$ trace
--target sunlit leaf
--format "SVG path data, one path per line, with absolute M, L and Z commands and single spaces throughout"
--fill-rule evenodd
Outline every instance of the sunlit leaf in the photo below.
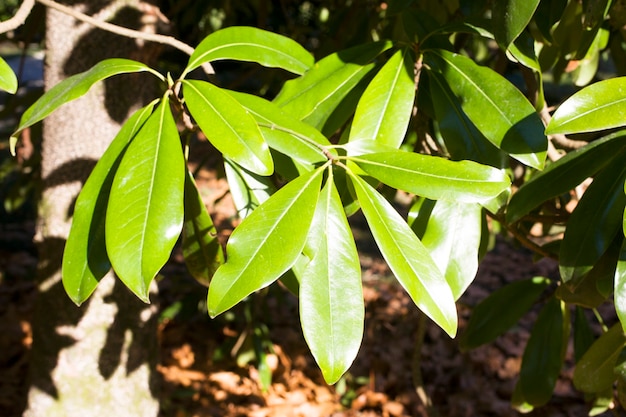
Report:
M 455 301 L 459 298 L 474 279 L 478 269 L 478 252 L 481 240 L 482 218 L 482 208 L 477 204 L 458 203 L 453 201 L 438 200 L 429 216 L 425 232 L 421 240 L 442 272 L 451 288 Z
M 72 224 L 65 246 L 62 267 L 62 282 L 67 293 L 74 303 L 79 305 L 89 298 L 99 282 L 112 267 L 105 246 L 105 220 L 109 195 L 115 174 L 125 150 L 130 142 L 150 115 L 155 103 L 155 101 L 132 115 L 122 127 L 94 168 L 79 195 L 76 201 Z
M 544 126 L 534 108 L 519 90 L 503 77 L 489 68 L 478 65 L 467 57 L 443 50 L 429 50 L 424 53 L 424 62 L 430 70 L 440 73 L 445 79 L 450 89 L 460 101 L 463 111 L 486 138 L 499 148 L 508 153 L 514 158 L 531 167 L 541 169 L 544 164 L 547 147 L 547 140 L 544 134 Z
M 623 331 L 621 324 L 617 323 L 611 327 L 608 331 L 598 338 L 577 363 L 574 371 L 573 380 L 574 386 L 581 391 L 588 393 L 595 393 L 604 391 L 612 387 L 615 379 L 614 368 L 617 360 L 626 344 L 626 337 Z
M 354 117 L 350 133 L 350 140 L 367 139 L 372 139 L 395 148 L 399 148 L 404 138 L 412 112 L 415 98 L 415 85 L 414 74 L 415 60 L 413 54 L 409 48 L 404 48 L 396 52 L 381 69 L 370 83 L 360 99 Z
M 17 92 L 18 85 L 18 81 L 16 76 L 11 67 L 7 63 L 4 59 L 0 58 L 0 89 L 1 89 L 9 93 L 14 94 Z
M 42 120 L 63 104 L 76 99 L 87 93 L 92 86 L 96 83 L 112 76 L 125 73 L 144 72 L 149 72 L 163 80 L 163 76 L 146 65 L 136 61 L 125 59 L 106 59 L 98 63 L 89 70 L 69 77 L 51 88 L 23 113 L 16 131 L 11 136 L 11 152 L 15 155 L 15 146 L 17 142 L 19 134 L 28 127 Z
M 184 218 L 184 199 L 185 163 L 176 124 L 169 108 L 169 101 L 165 98 L 142 127 L 126 150 L 113 181 L 107 210 L 105 230 L 106 236 L 106 248 L 114 270 L 121 280 L 143 301 L 148 302 L 150 284 L 167 260 L 181 232 Z
M 581 199 L 572 213 L 560 247 L 559 266 L 562 279 L 567 282 L 580 276 L 589 271 L 593 267 L 610 245 L 620 230 L 623 222 L 623 214 L 626 203 L 626 196 L 624 192 L 624 181 L 626 177 L 626 167 L 622 157 L 613 161 L 598 174 Z
M 348 370 L 359 350 L 363 334 L 364 304 L 361 283 L 361 270 L 357 250 L 337 191 L 333 182 L 330 178 L 323 189 L 317 204 L 315 216 L 309 234 L 309 241 L 313 241 L 311 250 L 315 253 L 301 276 L 299 293 L 300 305 L 300 317 L 304 336 L 311 351 L 321 369 L 327 383 L 334 384 Z
M 305 73 L 314 63 L 313 55 L 295 41 L 285 36 L 253 27 L 233 26 L 216 31 L 206 37 L 196 48 L 190 58 L 182 77 L 205 63 L 220 60 L 233 60 L 255 62 L 267 67 L 274 67 L 281 68 L 299 75 Z
M 209 214 L 202 200 L 191 173 L 188 171 L 185 179 L 184 202 L 184 220 L 182 232 L 182 250 L 187 268 L 193 277 L 202 284 L 208 287 L 211 278 L 217 269 L 224 261 L 223 251 L 217 236 L 217 231 Z
M 523 354 L 520 372 L 520 386 L 525 400 L 534 406 L 544 405 L 551 397 L 563 363 L 564 355 L 564 327 L 563 306 L 561 301 L 552 297 L 546 304 L 538 316 Z
M 361 155 L 350 159 L 371 176 L 392 187 L 410 192 L 431 199 L 446 199 L 460 202 L 479 203 L 488 201 L 496 197 L 510 186 L 510 181 L 507 175 L 502 171 L 489 166 L 479 164 L 472 161 L 450 161 L 443 158 L 419 154 L 411 152 L 395 151 Z
M 273 173 L 273 163 L 269 149 L 253 117 L 231 96 L 226 92 L 208 82 L 192 80 L 183 81 L 183 93 L 190 112 L 210 142 L 223 154 L 245 168 L 260 175 L 269 175 Z
M 377 43 L 366 44 L 332 54 L 319 61 L 303 76 L 286 82 L 274 101 L 278 106 L 282 107 L 298 119 L 306 122 L 321 131 L 332 113 L 353 88 L 375 67 L 373 60 L 380 54 L 392 46 L 391 42 L 375 42 Z
M 328 139 L 318 130 L 306 123 L 300 121 L 284 111 L 274 103 L 253 95 L 230 91 L 229 92 L 256 120 L 266 141 L 270 147 L 294 159 L 301 161 L 305 164 L 312 165 L 327 160 L 320 147 L 324 146 L 330 146 Z M 336 154 L 335 150 L 329 150 L 329 152 Z
M 626 333 L 626 241 L 623 241 L 617 264 L 614 281 L 614 300 L 615 308 L 623 329 Z
M 461 336 L 459 342 L 462 348 L 466 350 L 490 342 L 518 322 L 521 317 L 530 309 L 550 283 L 549 279 L 538 277 L 516 281 L 499 288 L 478 304 L 474 308 L 465 332 Z
M 594 175 L 616 157 L 626 146 L 626 133 L 621 131 L 590 143 L 579 149 L 568 153 L 526 182 L 522 186 L 512 197 L 507 209 L 506 218 L 508 222 L 514 222 L 545 201 L 567 192 L 577 186 L 585 179 Z
M 560 133 L 565 134 L 595 131 L 614 128 L 626 125 L 626 77 L 618 77 L 597 82 L 577 92 L 562 103 L 555 112 L 546 129 L 546 134 L 555 134 Z
M 396 278 L 405 289 L 419 309 L 430 318 L 452 337 L 457 333 L 457 312 L 452 292 L 443 275 L 424 246 L 391 204 L 366 182 L 358 176 L 352 175 L 351 178 L 360 204 L 374 238 L 382 254 Z
M 276 280 L 295 263 L 304 246 L 320 190 L 323 168 L 315 171 L 305 174 L 292 181 L 282 188 L 249 215 L 233 232 L 228 241 L 226 249 L 227 262 L 218 269 L 211 282 L 208 295 L 208 313 L 213 317 L 231 308 L 253 292 L 269 285 Z
M 492 18 L 495 38 L 504 50 L 515 40 L 526 27 L 530 21 L 536 9 L 540 2 L 539 0 L 500 0 L 493 3 Z

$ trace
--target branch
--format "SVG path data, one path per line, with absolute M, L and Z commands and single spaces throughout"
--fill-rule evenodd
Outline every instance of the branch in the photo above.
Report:
M 0 33 L 5 33 L 9 31 L 13 30 L 22 25 L 23 25 L 27 17 L 30 15 L 31 11 L 35 4 L 35 0 L 24 0 L 15 15 L 11 18 L 3 22 L 0 22 Z
M 109 32 L 130 38 L 143 40 L 168 45 L 185 53 L 190 56 L 194 51 L 194 48 L 186 44 L 171 36 L 162 35 L 143 32 L 123 27 L 107 22 L 95 19 L 91 17 L 66 6 L 60 4 L 52 0 L 35 0 L 38 2 L 50 8 L 61 12 L 93 26 Z M 208 63 L 202 66 L 208 74 L 214 74 L 213 68 Z M 29 2 L 34 0 L 26 0 L 25 3 Z

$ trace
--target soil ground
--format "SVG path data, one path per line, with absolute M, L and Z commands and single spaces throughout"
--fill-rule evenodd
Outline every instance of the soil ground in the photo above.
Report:
M 460 352 L 457 342 L 423 317 L 393 277 L 368 237 L 369 233 L 358 220 L 353 223 L 361 258 L 366 306 L 365 336 L 358 356 L 349 372 L 335 387 L 327 386 L 306 346 L 299 326 L 297 298 L 276 284 L 217 320 L 208 319 L 205 308 L 206 289 L 189 277 L 178 251 L 164 269 L 160 287 L 161 322 L 159 332 L 162 359 L 158 369 L 162 377 L 161 417 L 249 416 L 260 417 L 296 416 L 316 417 L 381 416 L 446 416 L 453 417 L 522 415 L 511 407 L 510 400 L 519 372 L 522 354 L 534 320 L 532 311 L 520 323 L 493 343 L 467 352 Z M 0 224 L 0 416 L 15 417 L 20 415 L 25 403 L 26 381 L 30 343 L 30 320 L 34 298 L 34 278 L 37 259 L 32 239 L 34 225 L 31 220 Z M 460 332 L 465 328 L 472 306 L 505 283 L 535 276 L 557 277 L 558 267 L 547 259 L 534 264 L 532 254 L 503 238 L 498 238 L 493 249 L 482 262 L 476 280 L 459 302 Z M 529 416 L 580 417 L 588 415 L 590 407 L 572 386 L 572 355 L 570 349 L 552 400 L 546 406 L 531 412 Z M 199 170 L 198 183 L 217 225 L 228 225 L 232 219 L 232 210 L 223 180 L 216 178 L 213 171 Z M 250 347 L 253 333 L 265 344 L 266 359 L 260 367 Z M 271 386 L 263 386 L 264 368 L 271 371 Z M 433 402 L 427 408 L 417 395 L 420 390 Z M 423 343 L 417 344 L 419 332 L 424 331 Z M 417 390 L 414 383 L 416 375 L 422 381 Z

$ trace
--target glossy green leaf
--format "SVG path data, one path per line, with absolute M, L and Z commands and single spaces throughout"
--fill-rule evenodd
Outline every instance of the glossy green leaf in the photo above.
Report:
M 221 60 L 233 60 L 255 62 L 267 67 L 274 67 L 283 69 L 299 75 L 304 74 L 314 63 L 313 55 L 292 39 L 275 33 L 252 27 L 234 26 L 219 30 L 207 36 L 195 49 L 181 78 L 204 63 Z
M 224 263 L 224 254 L 217 236 L 217 231 L 209 214 L 206 209 L 191 173 L 188 170 L 185 178 L 184 201 L 184 219 L 182 233 L 182 250 L 187 268 L 193 277 L 202 284 L 208 287 L 211 279 L 218 267 Z
M 623 241 L 618 260 L 614 280 L 614 299 L 615 309 L 619 319 L 622 324 L 622 328 L 626 333 L 626 241 Z
M 587 178 L 594 175 L 618 155 L 626 146 L 626 134 L 622 131 L 597 140 L 577 150 L 570 152 L 524 183 L 512 197 L 507 209 L 506 218 L 509 223 L 515 222 L 545 201 L 567 192 L 574 188 Z
M 429 83 L 434 110 L 440 133 L 443 138 L 449 153 L 454 160 L 460 160 L 467 159 L 494 166 L 500 166 L 507 156 L 486 139 L 464 112 L 460 101 L 451 91 L 441 74 L 434 72 L 424 72 Z
M 77 198 L 74 210 L 72 225 L 65 246 L 62 267 L 62 282 L 67 293 L 74 303 L 80 305 L 89 298 L 99 282 L 110 270 L 111 265 L 105 246 L 105 219 L 110 190 L 116 172 L 122 157 L 129 143 L 133 138 L 150 115 L 155 103 L 154 102 L 134 113 L 122 127 L 94 168 Z
M 551 397 L 563 363 L 565 349 L 563 332 L 564 328 L 563 305 L 561 301 L 552 297 L 546 304 L 540 313 L 534 326 L 524 352 L 520 372 L 520 386 L 525 400 L 534 406 L 544 405 Z
M 225 159 L 224 164 L 224 169 L 229 186 L 229 190 L 240 218 L 245 218 L 261 204 L 269 198 L 276 190 L 271 177 L 265 177 L 254 174 L 242 168 L 232 161 Z
M 439 200 L 435 205 L 429 217 L 425 232 L 421 240 L 442 272 L 451 289 L 455 300 L 461 296 L 475 277 L 478 269 L 478 252 L 481 240 L 482 218 L 482 207 L 477 204 L 464 204 L 453 201 Z
M 331 177 L 324 187 L 317 204 L 315 215 L 309 234 L 309 242 L 314 255 L 301 276 L 299 293 L 300 305 L 300 316 L 303 333 L 309 347 L 320 368 L 327 383 L 334 384 L 348 369 L 357 355 L 363 335 L 364 304 L 361 280 L 361 269 L 357 249 L 337 191 Z
M 578 362 L 589 348 L 595 342 L 595 338 L 593 331 L 585 314 L 585 309 L 577 305 L 575 308 L 573 339 L 574 351 L 574 356 L 575 362 Z
M 622 157 L 614 160 L 598 174 L 581 199 L 572 213 L 560 247 L 559 266 L 562 279 L 567 282 L 584 274 L 592 268 L 611 244 L 614 238 L 619 232 L 622 225 L 624 208 L 626 204 L 626 196 L 624 192 L 624 181 L 626 177 L 626 166 Z
M 480 66 L 467 57 L 443 50 L 429 50 L 424 53 L 424 62 L 430 70 L 440 73 L 445 79 L 450 89 L 460 101 L 463 111 L 486 138 L 499 148 L 508 153 L 514 158 L 531 167 L 541 169 L 544 164 L 547 148 L 547 140 L 544 134 L 544 125 L 533 107 L 520 91 L 503 77 L 487 67 Z
M 294 265 L 304 246 L 313 216 L 320 189 L 323 169 L 319 169 L 305 174 L 290 182 L 254 211 L 234 230 L 228 241 L 226 249 L 227 262 L 218 269 L 209 287 L 208 300 L 209 314 L 214 317 L 231 308 L 253 292 L 268 286 Z
M 210 142 L 223 154 L 245 168 L 260 175 L 272 175 L 274 168 L 272 158 L 268 147 L 254 119 L 231 95 L 208 82 L 192 80 L 183 81 L 183 92 L 185 100 L 190 112 Z
M 169 100 L 164 99 L 134 138 L 123 157 L 114 178 L 108 204 L 105 228 L 106 247 L 114 270 L 121 280 L 143 301 L 148 302 L 150 284 L 158 272 L 167 261 L 182 229 L 184 217 L 185 162 L 176 125 L 169 107 Z
M 16 76 L 12 69 L 5 60 L 0 57 L 0 89 L 12 94 L 16 94 L 18 86 L 18 81 Z
M 415 97 L 415 79 L 414 75 L 415 59 L 412 51 L 408 48 L 403 48 L 395 53 L 380 70 L 370 83 L 360 99 L 355 113 L 350 132 L 350 140 L 371 139 L 398 149 L 403 141 L 413 109 Z
M 19 134 L 28 127 L 42 120 L 63 104 L 76 99 L 86 94 L 94 84 L 105 79 L 118 74 L 148 71 L 163 80 L 163 76 L 146 65 L 132 60 L 124 59 L 108 59 L 99 62 L 89 70 L 69 77 L 53 87 L 49 90 L 24 112 L 21 118 L 17 129 L 11 136 L 11 152 L 15 154 L 15 146 L 17 142 Z
M 550 283 L 548 279 L 540 277 L 516 281 L 500 288 L 492 293 L 474 308 L 466 329 L 459 339 L 460 346 L 463 350 L 468 350 L 492 341 L 501 334 L 518 322 L 523 315 L 530 309 Z
M 371 176 L 392 187 L 410 192 L 420 196 L 436 200 L 441 199 L 470 203 L 480 203 L 489 201 L 508 189 L 510 181 L 507 175 L 502 171 L 489 166 L 479 164 L 472 161 L 450 161 L 443 158 L 402 151 L 395 151 L 362 155 L 349 158 Z
M 331 145 L 327 138 L 318 130 L 306 123 L 300 121 L 284 111 L 274 103 L 253 95 L 230 91 L 229 92 L 256 120 L 266 141 L 270 147 L 282 153 L 307 165 L 312 165 L 327 160 L 320 147 Z M 328 151 L 336 154 L 334 150 Z
M 337 107 L 349 93 L 376 65 L 372 62 L 376 57 L 392 46 L 391 42 L 375 42 L 377 43 L 366 44 L 332 54 L 319 61 L 303 76 L 286 82 L 273 102 L 279 106 L 284 108 L 288 113 L 320 130 Z
M 492 18 L 495 38 L 498 43 L 503 49 L 507 49 L 512 42 L 516 39 L 529 23 L 536 9 L 540 2 L 539 0 L 500 0 L 493 3 Z
M 621 324 L 617 323 L 611 327 L 608 331 L 598 338 L 577 363 L 574 371 L 573 380 L 574 385 L 577 389 L 587 393 L 595 393 L 602 392 L 612 387 L 615 379 L 614 369 L 617 360 L 626 344 L 626 337 L 623 331 Z
M 452 337 L 456 334 L 458 322 L 456 308 L 452 292 L 443 275 L 432 259 L 428 251 L 407 224 L 386 199 L 382 196 L 364 180 L 358 176 L 351 175 L 352 182 L 360 204 L 374 238 L 382 254 L 396 278 L 405 289 L 418 308 Z
M 577 92 L 562 103 L 555 112 L 546 129 L 546 134 L 563 134 L 587 132 L 614 128 L 626 125 L 626 77 L 618 77 L 597 82 Z

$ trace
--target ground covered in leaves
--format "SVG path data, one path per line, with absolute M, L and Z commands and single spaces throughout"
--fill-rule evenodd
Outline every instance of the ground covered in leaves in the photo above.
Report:
M 244 416 L 265 417 L 292 416 L 320 417 L 377 416 L 447 416 L 452 417 L 521 415 L 511 407 L 510 401 L 519 371 L 522 355 L 533 321 L 532 312 L 517 326 L 491 344 L 468 352 L 460 352 L 457 342 L 423 317 L 403 290 L 395 281 L 369 238 L 369 233 L 357 217 L 353 225 L 361 256 L 366 306 L 365 335 L 361 350 L 351 369 L 337 386 L 327 387 L 306 345 L 299 327 L 297 298 L 277 284 L 214 321 L 208 318 L 205 307 L 206 290 L 187 275 L 180 253 L 175 253 L 163 272 L 160 288 L 161 317 L 159 335 L 161 347 L 162 417 Z M 20 416 L 25 403 L 26 381 L 30 343 L 30 319 L 33 306 L 36 251 L 31 241 L 34 225 L 28 221 L 0 223 L 0 416 Z M 539 275 L 557 277 L 556 264 L 546 260 L 533 264 L 532 254 L 500 237 L 481 265 L 476 281 L 458 303 L 461 333 L 473 306 L 504 283 Z M 553 397 L 548 405 L 532 412 L 530 416 L 586 416 L 590 407 L 572 386 L 572 355 L 571 348 Z M 198 183 L 217 224 L 227 225 L 233 221 L 225 183 L 207 171 L 199 171 Z

